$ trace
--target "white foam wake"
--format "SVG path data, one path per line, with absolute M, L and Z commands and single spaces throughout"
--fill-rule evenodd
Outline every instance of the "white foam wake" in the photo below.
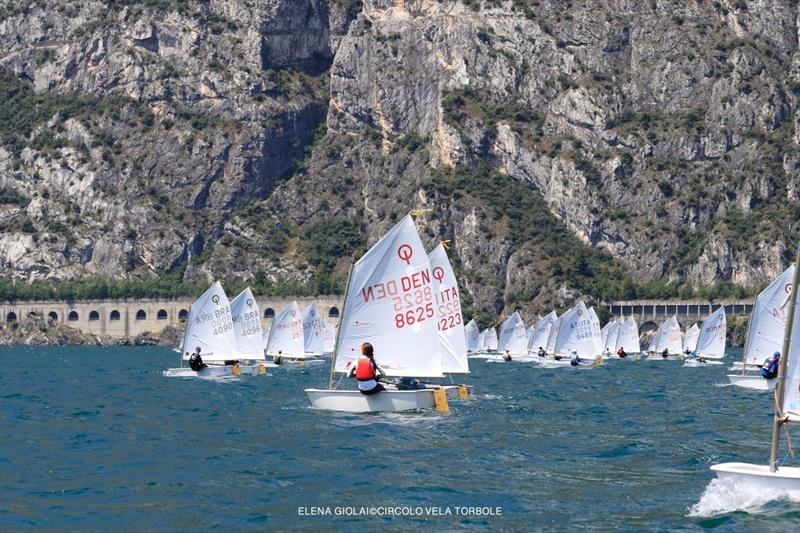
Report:
M 689 516 L 698 517 L 707 517 L 739 511 L 756 514 L 765 513 L 764 505 L 772 501 L 789 499 L 789 491 L 767 487 L 762 483 L 745 479 L 725 478 L 714 478 L 709 484 L 698 502 L 689 509 Z

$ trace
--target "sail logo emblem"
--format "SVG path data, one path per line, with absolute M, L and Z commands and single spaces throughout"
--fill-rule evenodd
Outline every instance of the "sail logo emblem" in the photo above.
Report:
M 252 308 L 253 304 L 254 303 L 252 299 L 248 299 L 246 302 L 247 306 L 251 308 Z
M 413 250 L 411 246 L 407 244 L 402 244 L 404 245 L 399 246 L 397 252 L 398 257 L 409 265 L 410 265 L 410 260 L 413 255 Z
M 582 310 L 577 310 L 577 315 L 580 316 L 584 313 L 583 312 Z
M 312 309 L 309 313 L 311 317 L 314 317 L 315 315 L 315 311 L 313 310 Z
M 442 268 L 440 267 L 435 267 L 432 272 L 433 277 L 441 284 L 444 276 L 444 272 Z
M 219 304 L 220 299 L 219 295 L 213 295 L 212 298 L 211 298 L 214 304 Z
M 291 310 L 290 313 L 290 314 L 293 318 L 296 314 L 295 310 Z
M 790 294 L 792 290 L 792 283 L 787 283 L 784 288 L 786 294 Z

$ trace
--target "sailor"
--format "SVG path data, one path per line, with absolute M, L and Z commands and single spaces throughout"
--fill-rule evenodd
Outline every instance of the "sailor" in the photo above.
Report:
M 538 352 L 538 356 L 544 358 L 542 357 L 546 357 L 546 353 L 544 349 L 540 345 Z
M 605 358 L 609 358 L 612 354 L 611 350 L 607 347 L 606 348 L 604 354 L 603 352 L 603 357 Z
M 505 353 L 503 357 L 504 361 L 509 362 L 513 359 L 509 350 L 505 350 Z
M 418 379 L 409 377 L 403 377 L 394 379 L 394 383 L 398 390 L 417 390 L 426 388 L 424 384 Z
M 277 365 L 283 364 L 282 363 L 283 361 L 282 352 L 283 351 L 279 350 L 277 355 L 273 357 L 273 362 Z
M 579 366 L 582 361 L 577 352 L 577 351 L 572 350 L 571 355 L 570 365 L 574 367 Z
M 207 365 L 204 363 L 200 354 L 201 350 L 201 347 L 196 347 L 195 351 L 192 354 L 189 359 L 189 364 L 191 369 L 196 372 L 202 370 L 203 368 L 207 368 Z
M 374 359 L 374 351 L 373 346 L 366 342 L 361 345 L 362 356 L 357 361 L 356 365 L 352 365 L 348 373 L 348 377 L 355 376 L 358 381 L 358 388 L 361 393 L 365 395 L 373 395 L 386 389 L 378 381 L 386 376 L 382 369 L 378 366 Z
M 766 379 L 773 379 L 778 376 L 778 372 L 780 361 L 780 352 L 776 351 L 772 357 L 766 359 L 760 371 L 761 375 Z
M 627 356 L 626 352 L 624 351 L 623 347 L 620 347 L 617 352 L 617 356 L 620 358 L 623 358 Z
M 665 358 L 665 360 L 668 356 L 668 349 L 666 348 L 664 348 L 661 353 L 662 358 Z

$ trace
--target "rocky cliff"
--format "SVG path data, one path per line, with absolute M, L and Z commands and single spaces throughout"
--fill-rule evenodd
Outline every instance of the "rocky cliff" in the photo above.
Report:
M 649 282 L 675 294 L 725 282 L 752 288 L 785 269 L 800 231 L 800 62 L 797 0 L 639 1 L 219 0 L 69 2 L 17 0 L 0 2 L 0 57 L 2 89 L 0 167 L 0 267 L 18 280 L 71 279 L 92 274 L 120 277 L 180 271 L 185 279 L 233 278 L 313 281 L 344 278 L 349 260 L 413 207 L 424 211 L 418 222 L 428 244 L 447 238 L 468 303 L 498 314 L 518 305 L 535 311 L 582 293 L 602 297 L 629 297 Z

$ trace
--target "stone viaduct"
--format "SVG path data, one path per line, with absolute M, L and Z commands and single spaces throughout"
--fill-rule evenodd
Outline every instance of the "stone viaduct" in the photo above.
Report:
M 748 316 L 752 313 L 753 299 L 741 300 L 726 299 L 717 301 L 691 300 L 679 301 L 639 300 L 603 302 L 601 306 L 610 312 L 613 317 L 633 315 L 637 322 L 641 331 L 655 330 L 662 321 L 675 314 L 684 329 L 695 322 L 701 321 L 721 306 L 725 307 L 726 318 Z
M 0 319 L 6 323 L 13 323 L 33 313 L 49 317 L 58 323 L 67 325 L 82 332 L 119 338 L 136 336 L 145 333 L 159 333 L 169 325 L 182 327 L 194 298 L 180 298 L 178 299 L 129 299 L 65 301 L 26 301 L 0 302 Z M 336 327 L 338 322 L 343 300 L 342 296 L 330 295 L 309 297 L 257 297 L 262 319 L 262 326 L 268 331 L 274 317 L 294 300 L 302 310 L 314 302 L 324 317 Z

